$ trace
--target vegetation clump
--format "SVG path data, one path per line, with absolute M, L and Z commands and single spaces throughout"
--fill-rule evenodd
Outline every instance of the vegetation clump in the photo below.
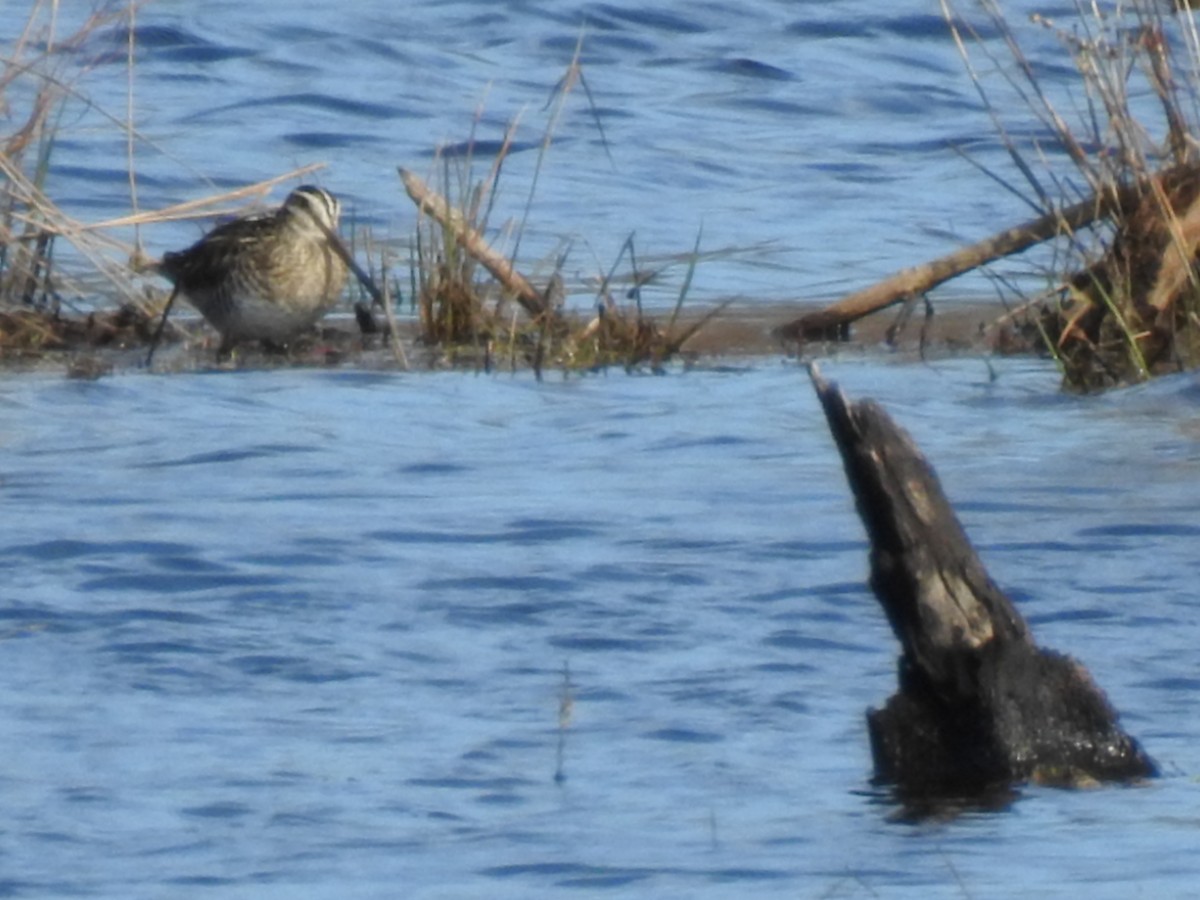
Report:
M 1054 248 L 1045 292 L 1023 301 L 999 337 L 1032 328 L 1060 366 L 1068 389 L 1094 390 L 1200 365 L 1200 39 L 1190 7 L 1157 0 L 1129 0 L 1109 6 L 1077 0 L 1070 23 L 1033 16 L 1033 26 L 1056 38 L 1074 64 L 1070 84 L 1052 67 L 1030 61 L 997 0 L 978 0 L 984 20 L 966 18 L 942 0 L 946 21 L 1021 182 L 987 173 L 1026 202 L 1036 217 L 942 259 L 919 265 L 776 330 L 784 340 L 840 339 L 855 319 L 895 302 L 911 311 L 928 290 L 962 273 L 1045 242 Z M 536 285 L 516 269 L 522 234 L 557 119 L 574 86 L 587 88 L 577 54 L 556 90 L 522 220 L 499 233 L 512 246 L 503 253 L 491 246 L 497 231 L 489 225 L 513 130 L 498 144 L 485 178 L 471 179 L 472 140 L 455 153 L 467 162 L 455 172 L 447 159 L 439 159 L 443 183 L 437 191 L 402 169 L 403 185 L 420 214 L 410 259 L 410 321 L 396 322 L 398 290 L 379 292 L 368 277 L 356 271 L 371 300 L 354 305 L 362 334 L 384 333 L 399 364 L 407 367 L 402 337 L 414 338 L 434 364 L 593 370 L 611 366 L 658 371 L 718 312 L 681 317 L 701 247 L 677 257 L 687 268 L 676 304 L 667 316 L 652 318 L 642 306 L 641 287 L 647 275 L 638 268 L 631 237 L 609 273 L 594 279 L 590 308 L 567 302 L 589 292 L 566 284 L 562 274 L 569 247 L 552 259 Z M 13 124 L 0 138 L 0 352 L 34 352 L 83 342 L 102 345 L 140 341 L 165 301 L 164 292 L 146 288 L 136 229 L 132 245 L 113 237 L 113 228 L 228 212 L 228 202 L 262 195 L 279 181 L 312 171 L 312 166 L 241 190 L 149 213 L 137 211 L 132 102 L 124 117 L 104 114 L 127 137 L 132 214 L 115 221 L 85 224 L 72 218 L 53 202 L 47 181 L 64 106 L 80 93 L 76 83 L 91 69 L 85 49 L 93 33 L 116 23 L 113 34 L 127 37 L 131 86 L 137 3 L 118 4 L 96 12 L 71 35 L 59 38 L 51 0 L 34 0 L 25 30 L 0 64 L 0 104 Z M 1036 127 L 1008 127 L 993 96 L 997 86 L 980 75 L 979 53 L 1004 90 L 1024 103 Z M 63 268 L 62 243 L 88 268 L 83 278 Z M 384 308 L 387 328 L 375 323 L 371 309 Z M 630 269 L 618 279 L 615 267 L 627 260 Z
M 79 93 L 78 82 L 90 70 L 82 50 L 95 33 L 125 13 L 109 9 L 91 13 L 74 32 L 61 37 L 56 30 L 56 3 L 34 2 L 21 32 L 6 57 L 0 58 L 0 104 L 10 124 L 0 136 L 0 351 L 26 353 L 83 341 L 105 343 L 133 336 L 146 320 L 147 299 L 137 288 L 128 261 L 131 249 L 70 217 L 54 202 L 47 191 L 50 166 L 67 102 Z M 89 276 L 116 300 L 105 309 L 78 309 L 74 299 L 95 292 L 96 285 L 86 286 L 81 278 L 67 276 L 57 264 L 59 244 L 64 238 L 89 264 Z
M 1192 13 L 1182 4 L 1172 8 L 1160 2 L 1139 0 L 1102 11 L 1096 6 L 1079 4 L 1079 23 L 1069 29 L 1035 17 L 1035 22 L 1053 30 L 1072 57 L 1087 104 L 1083 127 L 1072 131 L 1043 92 L 1035 94 L 1040 120 L 1053 129 L 1062 151 L 1075 169 L 1074 191 L 1095 204 L 1098 213 L 1092 241 L 1085 241 L 1073 229 L 1066 229 L 1068 275 L 1041 309 L 1041 325 L 1069 388 L 1085 391 L 1140 381 L 1152 376 L 1196 367 L 1200 362 L 1200 285 L 1195 261 L 1200 244 L 1200 68 L 1200 46 Z M 1049 192 L 1036 177 L 1026 179 L 1044 201 Z M 1010 40 L 1023 71 L 1033 72 Z
M 629 370 L 645 367 L 658 372 L 719 310 L 677 328 L 679 313 L 688 292 L 699 256 L 698 245 L 688 257 L 688 269 L 677 302 L 665 328 L 646 314 L 641 306 L 635 259 L 632 304 L 616 301 L 611 290 L 615 269 L 627 253 L 633 256 L 633 240 L 628 238 L 617 261 L 599 286 L 595 316 L 583 317 L 564 311 L 563 253 L 543 288 L 538 288 L 488 243 L 483 232 L 503 152 L 486 179 L 476 184 L 444 175 L 446 186 L 458 185 L 463 198 L 456 205 L 409 170 L 399 170 L 405 189 L 420 211 L 413 291 L 418 315 L 420 340 L 428 347 L 436 347 L 453 360 L 474 359 L 484 366 L 528 364 L 539 374 L 547 364 L 573 371 L 601 369 L 616 365 Z
M 146 286 L 143 277 L 157 268 L 139 249 L 137 229 L 149 223 L 245 212 L 244 201 L 261 197 L 279 182 L 309 173 L 314 165 L 244 188 L 154 211 L 138 211 L 133 147 L 138 140 L 132 121 L 137 2 L 112 3 L 90 17 L 71 35 L 59 38 L 54 0 L 33 0 L 22 35 L 0 63 L 0 107 L 14 127 L 0 134 L 0 355 L 8 358 L 93 347 L 156 345 L 156 322 L 164 323 L 165 290 Z M 600 291 L 598 316 L 580 316 L 564 310 L 563 255 L 541 287 L 535 287 L 514 265 L 524 223 L 518 224 L 510 257 L 495 251 L 484 237 L 511 142 L 510 127 L 484 180 L 472 184 L 468 141 L 467 162 L 453 179 L 451 165 L 443 159 L 444 190 L 434 192 L 412 173 L 402 172 L 406 189 L 418 206 L 419 221 L 411 252 L 411 310 L 416 321 L 397 322 L 398 285 L 387 276 L 387 247 L 367 266 L 378 278 L 353 264 L 360 287 L 354 309 L 364 348 L 380 335 L 389 343 L 398 366 L 408 368 L 404 342 L 413 339 L 427 349 L 430 363 L 531 366 L 540 374 L 547 366 L 584 370 L 615 365 L 657 368 L 676 355 L 699 326 L 664 330 L 643 313 L 640 301 L 630 308 L 614 301 L 605 288 Z M 72 219 L 51 198 L 50 163 L 66 106 L 84 94 L 78 84 L 93 67 L 88 54 L 89 41 L 103 35 L 104 62 L 114 61 L 113 45 L 128 44 L 129 106 L 124 115 L 100 114 L 125 137 L 132 213 L 118 220 L 86 224 Z M 574 86 L 585 85 L 577 54 L 555 92 L 557 98 L 537 161 L 539 173 L 557 118 Z M 325 330 L 326 359 L 341 359 L 349 349 L 346 335 Z M 56 250 L 64 239 L 72 248 L 71 265 L 63 266 Z M 173 325 L 162 334 L 169 340 L 190 339 L 190 332 Z M 132 245 L 111 236 L 116 228 L 135 230 Z M 374 313 L 382 308 L 387 324 L 377 323 Z M 354 239 L 370 232 L 355 230 Z
M 928 291 L 957 276 L 1048 241 L 1053 256 L 1044 269 L 1050 288 L 1031 299 L 1023 289 L 1015 291 L 1023 302 L 998 336 L 1011 335 L 1023 325 L 1037 329 L 1044 347 L 1059 364 L 1067 389 L 1090 392 L 1200 365 L 1200 283 L 1196 263 L 1200 232 L 1200 36 L 1189 4 L 1133 0 L 1112 5 L 1076 0 L 1074 18 L 1066 24 L 1033 15 L 1032 26 L 1055 36 L 1073 61 L 1074 78 L 1061 79 L 1063 68 L 1027 58 L 1014 27 L 995 0 L 978 0 L 987 24 L 974 24 L 943 0 L 943 13 L 987 113 L 1022 181 L 1013 183 L 992 170 L 986 173 L 1033 209 L 1035 217 L 944 257 L 903 270 L 828 307 L 805 314 L 775 330 L 781 339 L 799 342 L 842 338 L 856 319 L 899 302 L 908 309 Z M 1011 129 L 999 110 L 1023 106 L 1032 118 Z M 1014 290 L 1011 282 L 998 277 L 1003 294 Z M 1004 104 L 994 102 L 996 92 L 1007 93 Z

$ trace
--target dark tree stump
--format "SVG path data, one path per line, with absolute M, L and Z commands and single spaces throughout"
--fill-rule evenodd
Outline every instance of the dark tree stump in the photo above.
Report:
M 902 645 L 898 691 L 882 709 L 868 711 L 868 724 L 877 778 L 914 797 L 977 794 L 1030 781 L 1070 785 L 1112 780 L 1131 780 L 1156 774 L 1155 764 L 1119 725 L 1117 715 L 1083 666 L 1067 656 L 1037 647 L 1021 614 L 988 575 L 944 495 L 936 475 L 908 435 L 873 401 L 849 403 L 834 384 L 826 382 L 814 366 L 810 371 L 870 540 L 871 585 Z

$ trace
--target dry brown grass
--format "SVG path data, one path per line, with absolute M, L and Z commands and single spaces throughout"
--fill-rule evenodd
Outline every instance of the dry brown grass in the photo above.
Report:
M 61 37 L 55 30 L 57 4 L 51 0 L 34 0 L 21 34 L 0 62 L 0 105 L 12 123 L 0 137 L 0 254 L 0 306 L 57 310 L 66 294 L 83 291 L 54 265 L 57 241 L 67 239 L 106 281 L 119 300 L 117 305 L 132 304 L 138 309 L 143 301 L 128 275 L 128 268 L 113 257 L 124 248 L 64 213 L 47 193 L 47 178 L 64 107 L 77 92 L 77 85 L 90 69 L 82 49 L 96 32 L 124 13 L 118 8 L 92 13 L 75 32 Z
M 64 38 L 55 34 L 57 0 L 31 0 L 23 34 L 0 60 L 0 106 L 15 125 L 0 136 L 0 355 L 26 355 L 83 345 L 120 346 L 153 341 L 153 323 L 163 310 L 168 294 L 143 278 L 155 267 L 140 251 L 137 229 L 160 222 L 238 214 L 281 182 L 296 179 L 318 167 L 312 165 L 236 190 L 152 211 L 139 209 L 134 147 L 144 139 L 133 130 L 133 72 L 136 2 L 113 2 Z M 577 53 L 555 91 L 522 216 L 497 230 L 490 225 L 516 122 L 477 176 L 472 151 L 435 163 L 440 189 L 415 198 L 420 212 L 407 281 L 421 343 L 442 359 L 468 365 L 545 368 L 594 369 L 613 365 L 660 370 L 717 311 L 680 325 L 677 319 L 701 253 L 680 254 L 688 269 L 676 308 L 665 322 L 645 314 L 637 291 L 624 300 L 613 295 L 611 270 L 595 295 L 596 316 L 564 313 L 563 251 L 536 286 L 514 265 L 558 120 L 577 87 L 592 100 Z M 100 113 L 126 140 L 131 213 L 103 222 L 80 222 L 55 202 L 50 165 L 66 107 L 83 96 L 82 84 L 92 70 L 86 46 L 93 36 L 111 26 L 128 33 L 128 107 L 119 114 Z M 375 327 L 371 307 L 384 308 L 397 365 L 408 367 L 394 311 L 400 294 L 382 249 L 374 250 L 368 233 L 355 233 L 371 272 L 356 272 L 370 294 L 355 306 L 363 332 Z M 634 282 L 639 278 L 631 241 L 626 248 Z M 71 246 L 70 266 L 59 262 L 64 241 Z M 485 235 L 497 234 L 506 252 L 494 250 Z M 114 236 L 134 230 L 132 243 Z
M 994 51 L 956 15 L 949 0 L 941 0 L 973 79 L 1021 178 L 1021 184 L 1005 184 L 1040 212 L 1050 212 L 1089 198 L 1112 209 L 1087 232 L 1064 228 L 1047 276 L 1051 284 L 1038 323 L 1070 389 L 1090 390 L 1139 381 L 1157 374 L 1188 368 L 1200 362 L 1192 349 L 1200 343 L 1200 284 L 1194 261 L 1200 241 L 1200 212 L 1193 209 L 1200 193 L 1200 128 L 1200 41 L 1192 14 L 1158 0 L 1131 0 L 1113 7 L 1077 0 L 1071 21 L 1052 21 L 1035 15 L 1031 27 L 1050 30 L 1070 57 L 1078 77 L 1069 91 L 1044 83 L 1037 66 L 1026 57 L 1016 29 L 995 0 L 984 0 L 979 4 L 1002 39 L 1007 58 Z M 1053 137 L 1032 145 L 1015 137 L 993 104 L 976 57 L 1005 79 L 1001 87 L 1025 105 L 1041 132 Z M 1023 122 L 1020 130 L 1028 135 L 1031 123 Z
M 699 245 L 683 257 L 688 266 L 677 304 L 665 324 L 646 314 L 641 304 L 632 238 L 627 241 L 596 293 L 596 315 L 583 317 L 563 311 L 565 250 L 555 259 L 550 275 L 536 285 L 513 265 L 558 116 L 574 85 L 586 86 L 577 55 L 558 87 L 553 112 L 546 127 L 522 220 L 499 230 L 500 238 L 512 246 L 508 254 L 495 249 L 486 236 L 517 123 L 510 125 L 483 176 L 474 177 L 474 155 L 469 141 L 467 153 L 452 160 L 439 157 L 435 167 L 439 184 L 435 190 L 412 172 L 400 169 L 402 183 L 420 213 L 414 243 L 412 293 L 419 320 L 420 340 L 452 362 L 469 361 L 484 368 L 530 366 L 540 376 L 546 366 L 575 371 L 619 366 L 629 370 L 647 367 L 656 372 L 680 352 L 684 343 L 721 311 L 717 308 L 682 328 L 676 323 L 701 255 Z M 627 255 L 632 267 L 632 302 L 619 302 L 610 290 L 616 268 Z
M 424 215 L 419 223 L 413 271 L 421 340 L 426 346 L 438 348 L 452 362 L 470 361 L 482 366 L 531 366 L 539 375 L 547 366 L 573 371 L 600 370 L 614 365 L 630 371 L 644 367 L 658 371 L 681 352 L 683 345 L 723 309 L 718 307 L 683 326 L 678 320 L 700 257 L 699 245 L 683 258 L 688 267 L 675 306 L 665 323 L 647 314 L 642 307 L 632 237 L 627 242 L 597 291 L 594 316 L 582 316 L 563 311 L 562 255 L 542 287 L 536 286 L 485 241 L 476 205 L 482 193 L 478 185 L 468 194 L 475 201 L 456 207 L 409 172 L 401 172 L 407 189 Z M 627 254 L 634 271 L 629 278 L 635 284 L 624 303 L 617 299 L 612 288 L 615 271 Z
M 6 113 L 4 131 L 0 132 L 0 316 L 0 354 L 22 355 L 83 345 L 113 346 L 147 341 L 166 295 L 162 291 L 148 290 L 143 277 L 150 264 L 136 244 L 113 237 L 116 230 L 174 220 L 212 218 L 245 211 L 247 201 L 262 197 L 280 183 L 302 177 L 321 166 L 307 166 L 249 186 L 155 211 L 138 211 L 132 146 L 137 137 L 132 127 L 132 105 L 120 115 L 100 111 L 105 121 L 125 135 L 131 148 L 128 163 L 132 213 L 109 221 L 88 223 L 71 216 L 54 200 L 50 166 L 65 112 L 72 102 L 86 102 L 83 87 L 93 70 L 88 44 L 103 29 L 121 25 L 133 36 L 137 2 L 111 3 L 90 15 L 75 31 L 62 37 L 57 31 L 58 7 L 56 0 L 32 0 L 22 32 L 0 59 L 0 109 Z M 59 249 L 65 241 L 73 251 L 71 265 L 61 263 Z M 127 61 L 132 84 L 133 45 Z

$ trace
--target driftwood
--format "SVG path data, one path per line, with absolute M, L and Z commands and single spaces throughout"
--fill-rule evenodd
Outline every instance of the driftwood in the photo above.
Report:
M 407 193 L 421 211 L 454 233 L 455 238 L 464 249 L 484 266 L 517 301 L 531 318 L 538 319 L 553 310 L 544 293 L 538 290 L 519 272 L 515 269 L 509 260 L 491 248 L 482 234 L 467 222 L 460 211 L 453 208 L 440 194 L 428 187 L 422 179 L 410 171 L 400 168 L 399 173 Z
M 937 476 L 907 434 L 874 401 L 851 403 L 813 367 L 810 371 L 871 543 L 871 585 L 901 644 L 899 688 L 883 708 L 867 713 L 876 776 L 910 798 L 976 795 L 1030 781 L 1072 785 L 1108 780 L 1131 780 L 1156 774 L 1155 764 L 1118 724 L 1117 715 L 1083 666 L 1067 656 L 1037 647 L 1021 614 L 987 574 L 942 491 Z
M 1068 234 L 1102 219 L 1131 211 L 1143 195 L 1142 187 L 1125 187 L 1086 200 L 1064 209 L 1051 211 L 1035 219 L 1003 231 L 970 246 L 927 263 L 902 270 L 869 287 L 851 294 L 829 306 L 804 315 L 776 328 L 774 334 L 781 340 L 800 342 L 843 336 L 851 323 L 871 313 L 920 295 L 961 274 L 1063 234 Z

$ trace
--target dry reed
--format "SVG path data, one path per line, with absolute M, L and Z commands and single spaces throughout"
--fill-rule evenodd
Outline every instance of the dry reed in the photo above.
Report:
M 141 209 L 135 167 L 135 148 L 146 140 L 133 128 L 136 2 L 117 2 L 87 18 L 76 31 L 60 39 L 56 34 L 56 0 L 33 0 L 22 34 L 0 62 L 0 105 L 9 108 L 15 127 L 0 136 L 0 352 L 26 354 L 85 345 L 155 345 L 154 318 L 165 311 L 166 291 L 148 290 L 142 276 L 156 268 L 140 249 L 139 229 L 150 224 L 244 213 L 246 202 L 319 167 L 307 166 L 253 185 L 156 210 Z M 508 252 L 492 248 L 490 224 L 517 123 L 510 126 L 479 179 L 475 175 L 475 124 L 464 152 L 438 157 L 439 190 L 431 190 L 408 172 L 404 183 L 420 210 L 408 282 L 420 340 L 443 358 L 459 364 L 530 366 L 540 375 L 545 366 L 592 370 L 610 365 L 659 370 L 716 311 L 680 328 L 677 321 L 701 251 L 681 255 L 688 268 L 678 300 L 664 327 L 645 313 L 637 289 L 630 294 L 633 303 L 621 303 L 612 295 L 613 271 L 603 278 L 596 296 L 597 316 L 568 315 L 564 310 L 563 250 L 555 255 L 551 271 L 534 284 L 515 265 L 557 125 L 575 89 L 583 90 L 607 153 L 608 147 L 577 52 L 555 89 L 521 216 L 497 231 Z M 79 84 L 91 70 L 86 46 L 101 30 L 114 25 L 123 30 L 127 70 L 127 103 L 120 115 L 97 111 L 125 139 L 131 212 L 100 222 L 82 222 L 54 201 L 50 162 L 66 105 L 83 96 Z M 366 272 L 347 254 L 362 287 L 355 311 L 363 333 L 384 331 L 400 368 L 408 365 L 396 316 L 400 285 L 388 277 L 385 250 L 374 250 L 367 232 L 353 232 L 370 262 Z M 628 257 L 635 282 L 639 277 L 631 239 L 616 260 Z M 63 265 L 56 250 L 64 241 L 72 247 L 71 265 Z M 382 308 L 388 325 L 381 330 L 372 317 L 374 308 Z M 120 229 L 134 229 L 133 243 L 117 238 Z
M 401 182 L 420 213 L 414 246 L 412 287 L 422 342 L 441 351 L 452 362 L 471 360 L 484 367 L 530 365 L 539 376 L 549 364 L 571 371 L 601 369 L 615 365 L 631 370 L 647 366 L 655 372 L 680 353 L 684 343 L 721 311 L 722 306 L 677 331 L 678 318 L 701 254 L 698 241 L 692 253 L 685 256 L 688 268 L 679 296 L 665 328 L 645 313 L 637 286 L 630 293 L 631 304 L 618 302 L 610 291 L 616 267 L 628 255 L 635 283 L 639 277 L 632 239 L 627 240 L 596 293 L 596 316 L 581 318 L 564 311 L 565 287 L 562 271 L 570 247 L 556 255 L 550 275 L 538 287 L 514 265 L 556 126 L 570 92 L 581 85 L 595 115 L 591 92 L 580 65 L 578 45 L 575 56 L 556 88 L 520 221 L 500 229 L 500 237 L 512 242 L 508 254 L 496 250 L 486 236 L 507 159 L 512 149 L 517 122 L 512 122 L 497 147 L 486 174 L 476 180 L 473 171 L 475 152 L 474 128 L 462 154 L 437 156 L 438 190 L 412 172 L 400 169 Z M 594 121 L 604 140 L 598 115 Z
M 279 183 L 298 179 L 322 167 L 312 164 L 248 186 L 153 211 L 139 210 L 133 148 L 142 139 L 133 128 L 133 56 L 137 2 L 114 3 L 90 15 L 73 32 L 61 38 L 57 33 L 59 9 L 56 0 L 33 0 L 22 31 L 0 62 L 0 105 L 14 124 L 0 135 L 0 353 L 25 355 L 50 349 L 67 349 L 81 345 L 143 345 L 152 340 L 154 317 L 162 307 L 164 294 L 147 290 L 142 277 L 153 265 L 137 244 L 136 228 L 162 222 L 217 217 L 244 212 L 246 201 L 263 197 Z M 126 138 L 131 213 L 108 221 L 85 223 L 66 212 L 52 197 L 50 165 L 65 109 L 74 101 L 88 102 L 80 85 L 93 70 L 89 43 L 114 24 L 127 29 L 128 104 L 122 116 L 96 111 Z M 64 240 L 74 250 L 73 266 L 63 266 L 56 250 Z M 115 229 L 135 228 L 134 243 L 115 238 Z
M 1067 89 L 1050 83 L 1026 55 L 1016 31 L 996 0 L 978 3 L 1004 46 L 1004 56 L 958 15 L 949 0 L 940 2 L 980 96 L 1021 179 L 1019 186 L 994 177 L 1041 213 L 1060 216 L 1059 241 L 1049 273 L 1051 289 L 1039 305 L 1038 325 L 1071 390 L 1094 390 L 1200 365 L 1200 292 L 1194 262 L 1200 243 L 1200 159 L 1197 155 L 1200 115 L 1200 42 L 1192 15 L 1156 0 L 1133 0 L 1103 9 L 1099 3 L 1076 0 L 1075 15 L 1068 24 L 1034 16 L 1032 24 L 1053 34 L 1071 58 L 1078 79 Z M 1004 121 L 975 58 L 980 55 L 1034 119 L 1039 131 L 1051 139 L 1031 142 L 1017 137 Z M 1104 211 L 1083 232 L 1060 215 L 1066 207 L 1091 204 Z

